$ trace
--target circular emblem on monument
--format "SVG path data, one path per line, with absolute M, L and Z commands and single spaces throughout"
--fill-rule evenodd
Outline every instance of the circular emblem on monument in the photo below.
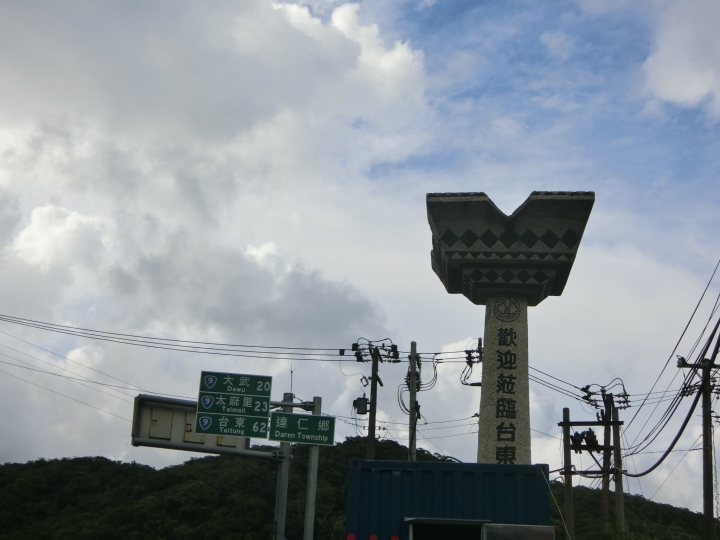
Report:
M 520 305 L 517 299 L 512 296 L 503 296 L 496 301 L 494 307 L 494 314 L 497 319 L 504 322 L 513 322 L 520 316 Z

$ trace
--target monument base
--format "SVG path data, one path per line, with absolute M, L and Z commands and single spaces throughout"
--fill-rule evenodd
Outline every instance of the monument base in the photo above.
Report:
M 481 396 L 479 416 L 478 448 L 477 463 L 518 464 L 531 464 L 530 410 L 529 403 L 527 298 L 510 294 L 503 294 L 488 298 L 486 306 Z

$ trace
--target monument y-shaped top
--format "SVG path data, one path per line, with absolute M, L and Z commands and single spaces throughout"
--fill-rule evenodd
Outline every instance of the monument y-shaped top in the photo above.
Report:
M 428 218 L 433 235 L 432 266 L 449 293 L 462 293 L 475 304 L 485 305 L 484 352 L 478 438 L 478 462 L 510 465 L 531 463 L 530 411 L 528 377 L 528 306 L 535 306 L 549 295 L 561 296 L 566 283 L 594 201 L 593 192 L 535 192 L 509 217 L 500 211 L 484 193 L 427 194 Z
M 485 193 L 427 193 L 428 220 L 432 231 L 432 267 L 450 294 L 463 293 L 473 304 L 484 305 L 489 298 L 508 293 L 525 297 L 529 306 L 535 306 L 549 295 L 558 296 L 562 294 L 595 199 L 594 192 L 536 192 L 531 193 L 527 200 L 509 216 L 504 215 Z

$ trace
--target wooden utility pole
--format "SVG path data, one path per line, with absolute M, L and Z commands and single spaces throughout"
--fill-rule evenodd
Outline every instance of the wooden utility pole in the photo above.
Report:
M 614 473 L 615 493 L 616 519 L 617 529 L 621 534 L 625 532 L 624 497 L 623 496 L 623 484 L 622 461 L 620 439 L 620 426 L 618 410 L 613 404 L 612 408 L 614 460 L 615 475 Z
M 607 531 L 609 524 L 610 515 L 609 510 L 610 505 L 609 500 L 610 469 L 611 461 L 611 425 L 604 425 L 603 456 L 602 496 L 601 498 L 602 518 Z M 603 421 L 612 420 L 613 394 L 606 394 L 603 387 L 602 394 L 603 394 L 604 412 Z
M 416 342 L 412 341 L 410 355 L 409 359 L 410 365 L 409 382 L 408 380 L 410 407 L 409 408 L 409 461 L 416 461 L 417 422 L 418 418 L 417 409 L 417 353 Z
M 571 448 L 570 431 L 570 413 L 569 408 L 563 408 L 563 445 L 564 467 L 564 485 L 565 507 L 565 523 L 567 530 L 568 540 L 575 540 L 574 529 L 574 516 L 572 482 Z
M 377 406 L 377 385 L 379 381 L 378 371 L 380 356 L 380 350 L 376 347 L 371 347 L 372 364 L 371 387 L 371 400 L 370 405 L 367 450 L 366 460 L 374 460 L 375 440 L 376 410 Z

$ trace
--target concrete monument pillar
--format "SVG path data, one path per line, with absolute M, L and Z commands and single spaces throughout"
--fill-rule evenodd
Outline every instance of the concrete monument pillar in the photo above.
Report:
M 484 193 L 444 193 L 427 195 L 428 220 L 433 234 L 432 267 L 450 294 L 464 294 L 474 304 L 486 306 L 479 431 L 478 436 L 478 463 L 531 464 L 528 371 L 528 307 L 537 305 L 549 295 L 558 296 L 562 294 L 594 202 L 594 192 L 534 192 L 511 216 L 505 216 Z

